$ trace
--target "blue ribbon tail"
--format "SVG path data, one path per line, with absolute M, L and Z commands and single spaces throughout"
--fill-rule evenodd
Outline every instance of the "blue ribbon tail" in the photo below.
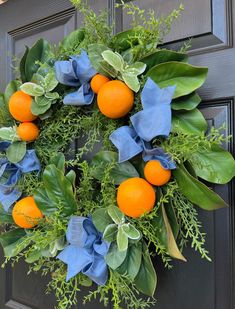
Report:
M 94 94 L 90 87 L 90 84 L 88 83 L 81 85 L 79 89 L 77 91 L 67 94 L 64 98 L 63 102 L 65 105 L 69 105 L 80 106 L 89 105 L 93 102 L 94 96 Z

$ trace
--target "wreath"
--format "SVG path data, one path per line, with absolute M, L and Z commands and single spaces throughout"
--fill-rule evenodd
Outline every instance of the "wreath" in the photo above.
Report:
M 204 183 L 224 184 L 230 181 L 235 173 L 235 164 L 232 155 L 221 147 L 231 139 L 223 135 L 223 128 L 207 128 L 207 123 L 202 114 L 197 108 L 201 100 L 196 90 L 202 86 L 207 76 L 207 68 L 189 65 L 187 53 L 188 42 L 178 51 L 159 48 L 172 23 L 181 14 L 182 6 L 166 17 L 157 17 L 153 11 L 146 12 L 133 4 L 125 3 L 117 4 L 132 17 L 132 28 L 113 36 L 113 27 L 107 24 L 107 12 L 96 14 L 84 3 L 74 0 L 75 4 L 83 15 L 84 27 L 72 32 L 57 46 L 53 46 L 43 39 L 38 40 L 31 48 L 27 48 L 17 67 L 18 77 L 9 83 L 4 94 L 0 94 L 0 139 L 1 162 L 0 173 L 0 220 L 2 227 L 0 239 L 7 262 L 16 263 L 20 258 L 29 264 L 29 272 L 40 272 L 44 275 L 50 274 L 49 291 L 54 291 L 58 301 L 58 308 L 68 308 L 77 303 L 77 293 L 85 286 L 91 288 L 83 299 L 84 303 L 98 297 L 106 306 L 112 300 L 114 309 L 122 308 L 123 301 L 127 308 L 147 308 L 154 304 L 157 277 L 151 256 L 159 255 L 165 267 L 171 268 L 172 258 L 184 261 L 183 249 L 188 242 L 204 258 L 210 261 L 209 253 L 205 247 L 205 234 L 201 228 L 197 207 L 209 211 L 228 206 L 225 201 Z

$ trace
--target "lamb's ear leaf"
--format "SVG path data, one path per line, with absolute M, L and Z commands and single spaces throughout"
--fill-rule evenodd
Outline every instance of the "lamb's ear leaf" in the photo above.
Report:
M 192 203 L 206 210 L 213 210 L 225 207 L 228 207 L 227 203 L 217 194 L 211 190 L 204 184 L 195 178 L 191 175 L 189 173 L 183 165 L 179 165 L 176 169 L 172 171 L 173 175 L 177 182 L 179 186 L 180 190 L 188 199 Z

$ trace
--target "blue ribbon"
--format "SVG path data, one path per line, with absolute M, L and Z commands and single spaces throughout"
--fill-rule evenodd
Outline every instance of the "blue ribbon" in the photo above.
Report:
M 87 276 L 92 280 L 99 285 L 105 285 L 108 278 L 108 270 L 107 265 L 104 258 L 108 252 L 110 244 L 102 239 L 102 234 L 97 231 L 91 219 L 89 218 L 77 216 L 72 216 L 69 222 L 66 237 L 69 244 L 57 257 L 68 266 L 66 279 L 67 281 L 81 272 Z
M 0 201 L 5 211 L 8 211 L 11 206 L 18 200 L 21 195 L 21 193 L 16 186 L 17 183 L 23 173 L 28 173 L 34 171 L 40 171 L 40 163 L 38 159 L 34 150 L 27 150 L 27 151 L 23 159 L 19 162 L 14 164 L 10 162 L 5 157 L 0 159 Z M 4 151 L 10 146 L 10 142 L 0 142 L 0 151 Z
M 119 152 L 119 163 L 126 161 L 138 154 L 142 152 L 143 160 L 146 162 L 150 160 L 158 160 L 165 169 L 173 169 L 177 167 L 171 159 L 169 155 L 165 153 L 161 147 L 152 148 L 150 142 L 154 137 L 161 136 L 168 136 L 171 129 L 171 106 L 170 106 L 176 87 L 173 86 L 160 89 L 154 81 L 150 78 L 148 78 L 142 91 L 141 98 L 143 109 L 131 117 L 131 122 L 133 127 L 123 126 L 114 131 L 110 136 L 110 139 L 117 148 Z
M 63 103 L 67 105 L 74 105 L 78 106 L 89 105 L 93 102 L 94 94 L 91 89 L 89 81 L 97 72 L 93 67 L 87 54 L 86 51 L 83 50 L 79 56 L 71 56 L 68 61 L 55 61 L 55 71 L 57 80 L 62 84 L 73 87 L 79 87 L 77 91 L 67 94 L 64 98 Z

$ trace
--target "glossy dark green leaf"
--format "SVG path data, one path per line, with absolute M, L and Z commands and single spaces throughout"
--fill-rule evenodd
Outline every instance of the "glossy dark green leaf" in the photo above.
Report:
M 214 147 L 211 149 L 206 149 L 208 150 L 203 149 L 193 154 L 190 161 L 195 171 L 197 176 L 207 181 L 218 184 L 224 184 L 230 181 L 235 175 L 235 162 L 233 156 L 227 151 L 219 147 Z
M 136 31 L 135 29 L 129 29 L 122 32 L 117 33 L 112 39 L 112 43 L 114 47 L 114 49 L 120 51 L 124 51 L 128 49 L 133 46 L 138 44 L 138 40 L 135 35 Z
M 84 39 L 85 35 L 85 32 L 83 28 L 79 29 L 78 29 L 72 32 L 64 38 L 60 44 L 60 49 L 72 50 L 77 48 Z
M 75 188 L 76 178 L 76 174 L 74 170 L 71 170 L 65 175 L 68 180 L 69 180 L 73 187 L 74 188 Z
M 37 205 L 44 215 L 48 216 L 52 214 L 58 210 L 58 203 L 55 202 L 50 200 L 47 194 L 47 192 L 45 188 L 38 188 L 34 193 L 34 198 Z
M 91 165 L 93 167 L 92 176 L 98 180 L 102 180 L 103 174 L 104 172 L 104 168 L 107 164 L 116 163 L 115 167 L 110 171 L 110 176 L 114 182 L 115 184 L 119 184 L 125 180 L 132 177 L 139 177 L 139 175 L 135 168 L 131 163 L 127 161 L 122 163 L 118 163 L 118 154 L 114 152 L 108 151 L 101 151 L 95 155 L 92 160 Z
M 21 250 L 17 246 L 21 244 L 26 234 L 24 230 L 24 229 L 17 228 L 8 232 L 2 233 L 0 236 L 0 242 L 3 248 L 5 256 L 8 257 L 12 257 L 18 254 Z M 22 247 L 22 251 L 24 249 L 23 245 Z
M 27 56 L 29 51 L 29 47 L 27 46 L 24 47 L 26 48 L 23 56 L 21 59 L 20 64 L 20 76 L 23 84 L 24 83 L 28 81 L 26 76 L 25 69 L 25 64 Z
M 50 160 L 50 164 L 54 164 L 57 168 L 63 172 L 65 172 L 65 157 L 63 153 L 58 153 L 54 155 Z
M 14 80 L 10 82 L 6 87 L 4 95 L 5 102 L 8 107 L 9 100 L 12 95 L 17 91 L 19 90 L 21 83 L 19 81 L 15 80 Z
M 173 257 L 174 258 L 184 261 L 186 261 L 186 260 L 180 251 L 175 240 L 169 220 L 165 210 L 165 208 L 162 204 L 161 209 L 162 207 L 162 212 L 163 218 L 167 233 L 167 248 L 169 255 Z
M 0 224 L 5 224 L 10 223 L 10 224 L 14 223 L 14 221 L 11 214 L 5 211 L 2 207 L 1 205 L 0 208 Z
M 143 242 L 142 255 L 142 259 L 140 269 L 135 279 L 135 284 L 139 291 L 146 295 L 154 297 L 153 296 L 154 294 L 156 289 L 157 281 L 157 277 L 156 272 L 151 260 L 147 245 Z
M 107 265 L 114 270 L 116 270 L 124 261 L 127 255 L 127 250 L 125 251 L 120 251 L 119 252 L 118 247 L 116 242 L 113 242 L 110 247 L 108 253 L 105 258 Z
M 25 155 L 26 153 L 26 142 L 21 141 L 17 141 L 15 142 L 14 142 L 8 147 L 6 151 L 6 155 L 9 161 L 13 163 L 17 163 L 21 161 Z
M 174 51 L 165 49 L 166 50 L 163 49 L 159 50 L 158 50 L 148 55 L 141 59 L 139 60 L 142 62 L 143 62 L 147 65 L 147 69 L 149 69 L 159 64 L 171 61 L 186 62 L 187 62 L 188 58 L 188 56 L 187 54 Z
M 138 243 L 130 245 L 127 251 L 126 257 L 124 261 L 116 270 L 118 272 L 123 275 L 127 275 L 130 280 L 134 281 L 134 280 L 139 272 L 142 260 L 142 244 L 143 243 L 139 242 Z
M 25 73 L 27 81 L 31 81 L 32 78 L 34 73 L 36 73 L 39 67 L 39 65 L 35 63 L 38 61 L 44 63 L 48 61 L 51 55 L 51 49 L 50 45 L 47 41 L 43 39 L 39 39 L 30 49 L 27 55 L 25 63 Z
M 174 170 L 173 171 L 173 175 L 177 182 L 179 186 L 180 190 L 185 196 L 190 201 L 194 204 L 206 210 L 213 210 L 221 208 L 226 207 L 228 206 L 224 200 L 217 194 L 211 190 L 204 184 L 189 174 L 188 172 L 182 164 L 181 166 Z
M 113 223 L 113 221 L 109 215 L 108 214 L 107 209 L 103 208 L 100 208 L 93 212 L 92 216 L 92 220 L 94 224 L 98 231 L 102 232 L 103 233 L 105 229 L 108 225 Z
M 58 206 L 62 207 L 61 212 L 67 216 L 71 215 L 76 211 L 77 207 L 75 196 L 73 191 L 73 187 L 69 180 L 66 178 L 62 171 L 61 171 L 53 165 L 48 165 L 45 169 L 43 175 L 43 180 L 46 190 L 48 196 L 51 201 L 58 204 Z
M 199 136 L 202 132 L 206 132 L 207 128 L 207 123 L 204 117 L 201 112 L 197 109 L 192 109 L 194 110 L 186 111 L 175 111 L 173 112 L 172 121 L 172 127 L 171 131 L 174 132 L 178 132 L 190 134 L 199 134 Z
M 186 63 L 173 61 L 171 62 L 163 63 L 153 67 L 147 72 L 147 76 L 154 80 L 160 88 L 163 88 L 176 85 L 176 90 L 174 94 L 174 98 L 176 98 L 187 95 L 191 93 L 202 86 L 206 79 L 207 75 L 208 69 L 204 67 L 197 67 Z
M 179 231 L 180 228 L 179 225 L 174 208 L 172 204 L 171 198 L 168 203 L 165 207 L 165 209 L 171 228 L 175 239 L 177 239 L 177 238 Z
M 194 109 L 200 104 L 201 100 L 200 96 L 196 93 L 194 92 L 190 94 L 179 98 L 178 99 L 174 99 L 171 104 L 171 108 L 174 110 L 192 110 Z

